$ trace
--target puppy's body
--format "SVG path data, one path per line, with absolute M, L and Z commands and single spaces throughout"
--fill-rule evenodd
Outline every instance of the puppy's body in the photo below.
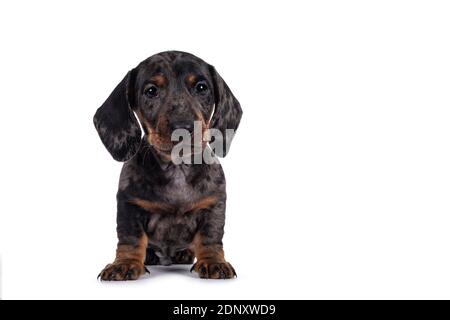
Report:
M 218 160 L 212 164 L 174 164 L 171 153 L 175 143 L 171 141 L 171 134 L 178 129 L 188 130 L 190 139 L 195 137 L 194 120 L 201 124 L 201 136 L 205 138 L 207 130 L 214 129 L 221 133 L 215 142 L 223 142 L 223 147 L 215 151 L 218 156 L 225 156 L 232 138 L 225 131 L 237 129 L 242 113 L 239 103 L 215 69 L 200 59 L 188 53 L 171 51 L 155 55 L 145 60 L 127 74 L 96 113 L 94 123 L 104 145 L 116 160 L 125 162 L 121 173 L 117 201 L 117 225 L 118 243 L 115 261 L 105 267 L 99 276 L 104 280 L 135 280 L 146 271 L 144 264 L 162 264 L 193 263 L 195 257 L 197 261 L 192 268 L 203 278 L 227 279 L 236 275 L 233 267 L 225 260 L 222 241 L 224 231 L 226 194 L 224 174 Z M 201 142 L 200 151 L 210 147 L 205 143 Z M 195 149 L 188 149 L 194 153 L 182 156 L 194 158 Z M 145 133 L 143 138 L 136 115 Z
M 184 262 L 190 263 L 194 261 L 178 261 L 179 253 L 188 250 L 193 251 L 195 234 L 199 230 L 203 230 L 203 236 L 213 242 L 221 243 L 225 218 L 225 178 L 219 163 L 210 165 L 204 164 L 191 165 L 185 164 L 175 165 L 171 163 L 162 163 L 154 149 L 146 144 L 144 138 L 142 146 L 136 156 L 125 164 L 121 174 L 117 199 L 119 203 L 119 217 L 123 214 L 125 219 L 129 219 L 129 212 L 132 207 L 138 207 L 134 219 L 139 221 L 148 236 L 149 251 L 153 251 L 156 257 L 148 251 L 147 260 L 148 264 L 161 264 L 165 265 Z M 127 229 L 124 233 L 130 233 Z M 121 211 L 122 206 L 125 210 Z

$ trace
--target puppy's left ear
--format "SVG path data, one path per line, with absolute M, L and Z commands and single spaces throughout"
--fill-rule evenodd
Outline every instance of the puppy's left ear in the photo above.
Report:
M 103 143 L 114 159 L 118 161 L 126 161 L 135 155 L 140 145 L 141 139 L 141 130 L 138 122 L 132 110 L 132 105 L 134 98 L 134 70 L 130 70 L 127 74 L 117 86 L 103 104 L 97 111 L 94 117 L 94 124 Z
M 209 66 L 211 75 L 213 80 L 215 103 L 215 108 L 214 113 L 210 122 L 210 127 L 219 130 L 223 139 L 214 135 L 215 141 L 215 144 L 222 145 L 223 149 L 215 150 L 216 156 L 225 157 L 228 151 L 235 132 L 239 125 L 243 112 L 238 101 L 234 96 L 228 86 L 222 78 L 217 72 L 213 66 Z

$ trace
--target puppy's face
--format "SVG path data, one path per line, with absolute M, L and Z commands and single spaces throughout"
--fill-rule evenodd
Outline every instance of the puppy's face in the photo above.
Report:
M 208 128 L 214 129 L 222 134 L 213 136 L 219 147 L 213 151 L 219 156 L 225 156 L 233 137 L 227 135 L 228 129 L 234 132 L 238 127 L 242 114 L 242 110 L 238 101 L 220 75 L 216 72 L 215 68 L 189 53 L 174 51 L 168 51 L 153 56 L 143 61 L 135 68 L 129 71 L 94 115 L 94 124 L 104 145 L 114 158 L 119 161 L 127 161 L 136 154 L 140 147 L 142 133 L 138 122 L 134 114 L 136 113 L 145 132 L 149 143 L 161 154 L 170 157 L 171 149 L 179 142 L 171 140 L 173 131 L 182 129 L 184 134 L 190 134 L 190 140 L 199 140 L 198 133 L 203 148 L 207 140 L 203 136 Z M 190 146 L 195 145 L 190 141 Z
M 183 129 L 190 134 L 193 140 L 194 124 L 197 120 L 197 127 L 200 131 L 201 137 L 209 126 L 214 110 L 214 102 L 215 104 L 213 81 L 209 65 L 194 56 L 186 54 L 177 55 L 168 53 L 164 53 L 152 57 L 141 63 L 135 70 L 134 85 L 130 88 L 134 91 L 130 94 L 135 97 L 132 105 L 138 117 L 147 136 L 148 141 L 161 154 L 169 154 L 173 147 L 179 141 L 171 141 L 172 133 L 178 129 Z

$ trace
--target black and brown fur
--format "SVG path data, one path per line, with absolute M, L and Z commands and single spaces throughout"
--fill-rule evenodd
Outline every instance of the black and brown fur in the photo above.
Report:
M 225 129 L 237 129 L 242 113 L 239 103 L 215 68 L 191 54 L 175 51 L 170 51 L 157 54 L 145 60 L 127 74 L 95 114 L 94 123 L 103 143 L 114 159 L 125 162 L 121 173 L 117 198 L 117 226 L 118 242 L 115 260 L 101 271 L 99 277 L 103 280 L 134 280 L 146 272 L 145 264 L 191 264 L 197 259 L 192 268 L 202 278 L 224 279 L 233 278 L 236 274 L 233 267 L 225 259 L 222 241 L 224 232 L 226 195 L 224 174 L 219 163 L 211 164 L 175 164 L 171 162 L 170 153 L 175 143 L 170 140 L 172 131 L 179 128 L 192 130 L 193 121 L 201 121 L 203 131 L 209 128 L 219 129 L 227 140 Z M 223 157 L 228 150 L 224 147 L 232 141 L 224 141 Z M 136 115 L 144 131 L 143 138 Z

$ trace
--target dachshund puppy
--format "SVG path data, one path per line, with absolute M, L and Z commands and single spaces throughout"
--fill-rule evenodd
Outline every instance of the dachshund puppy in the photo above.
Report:
M 222 242 L 224 231 L 226 194 L 224 174 L 218 160 L 211 163 L 186 161 L 175 165 L 172 152 L 179 142 L 172 139 L 172 134 L 177 130 L 185 130 L 189 137 L 201 134 L 200 152 L 210 151 L 211 156 L 225 156 L 232 138 L 228 131 L 237 129 L 243 112 L 239 103 L 214 67 L 195 56 L 183 52 L 169 51 L 157 54 L 145 60 L 127 74 L 97 111 L 94 117 L 94 124 L 104 145 L 115 160 L 124 162 L 120 177 L 119 188 L 117 195 L 117 227 L 118 241 L 115 260 L 101 271 L 98 277 L 102 280 L 135 280 L 147 271 L 145 265 L 193 264 L 192 268 L 201 278 L 228 279 L 236 275 L 234 268 L 225 260 Z M 208 140 L 208 133 L 211 129 L 219 132 L 214 141 L 220 147 L 211 151 L 212 141 Z M 199 154 L 198 148 L 184 150 L 183 159 L 190 160 Z M 200 124 L 200 131 L 196 133 L 194 123 Z M 144 132 L 142 137 L 141 126 Z

